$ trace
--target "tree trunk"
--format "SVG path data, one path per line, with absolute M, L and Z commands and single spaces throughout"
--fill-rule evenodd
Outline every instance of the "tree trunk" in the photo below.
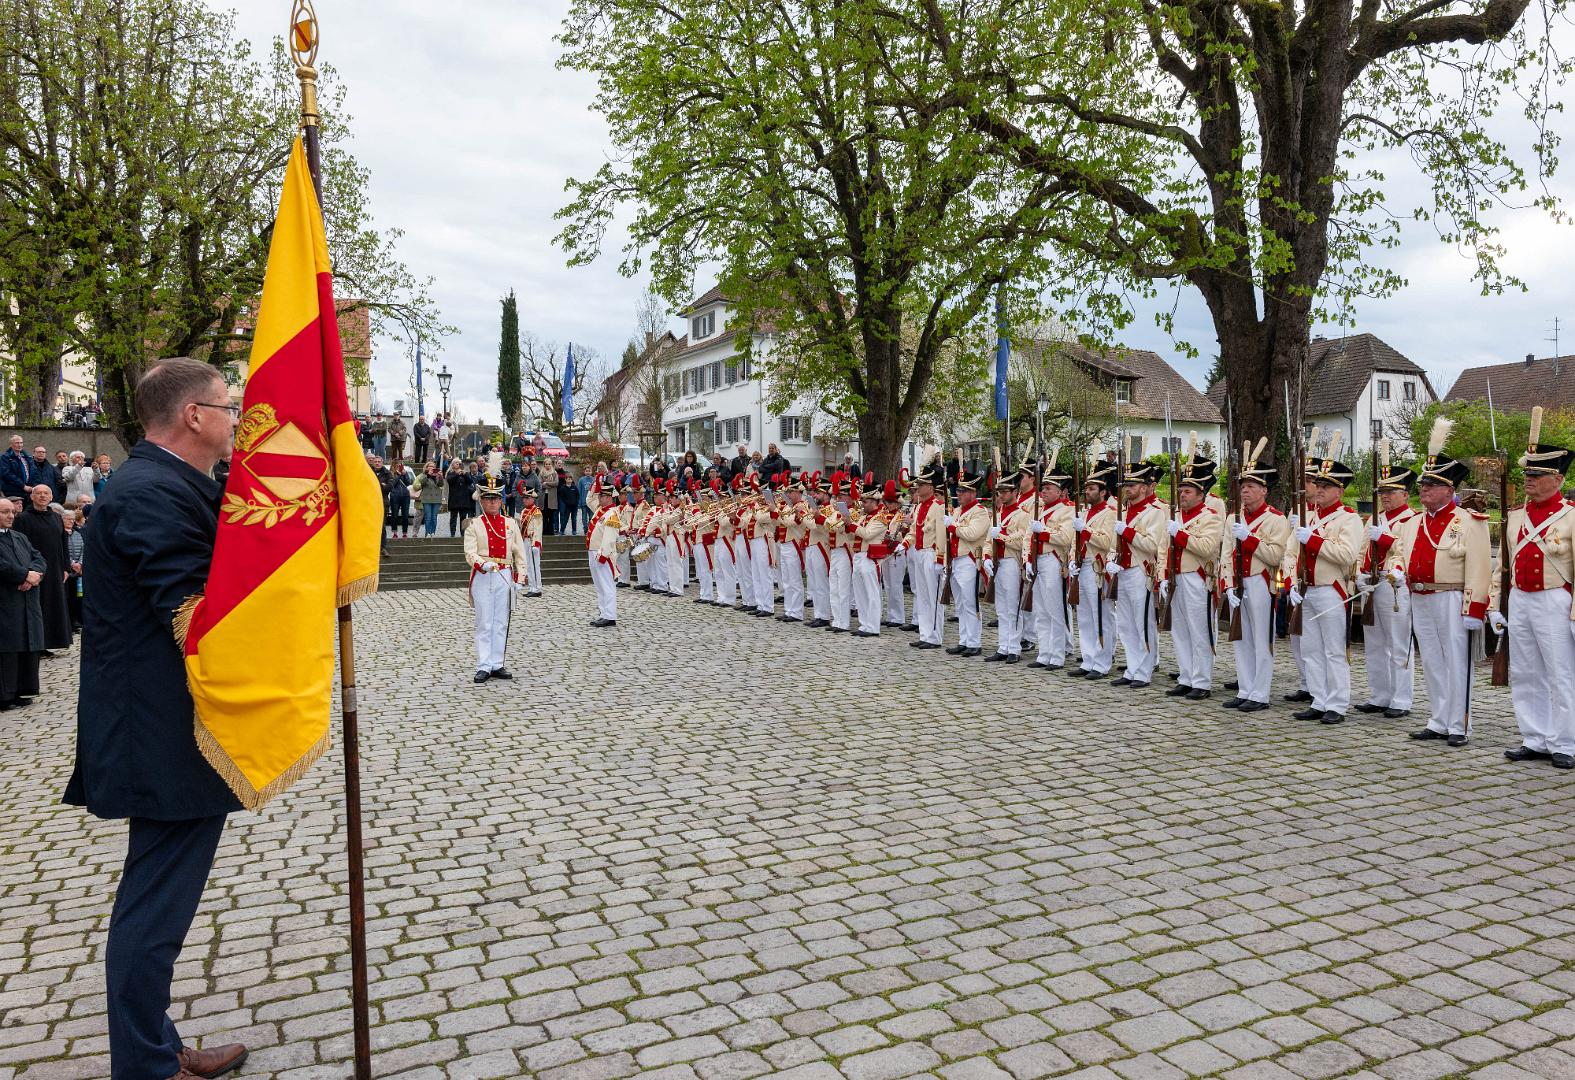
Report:
M 1293 421 L 1299 421 L 1303 412 L 1297 393 L 1304 388 L 1300 376 L 1310 337 L 1309 312 L 1281 304 L 1268 318 L 1241 318 L 1239 312 L 1215 320 L 1229 403 L 1229 418 L 1233 426 L 1237 452 L 1245 441 L 1255 443 L 1261 437 L 1269 437 L 1260 465 L 1275 464 L 1280 470 L 1270 498 L 1283 508 L 1290 493 L 1289 447 L 1293 444 L 1292 433 L 1286 424 L 1286 402 L 1288 390 Z
M 858 419 L 861 463 L 866 473 L 873 472 L 876 482 L 895 477 L 900 463 L 901 451 L 911 420 L 899 406 L 901 398 L 898 384 L 902 374 L 900 333 L 900 313 L 893 310 L 886 320 L 873 313 L 863 333 L 865 361 L 864 382 L 865 407 Z

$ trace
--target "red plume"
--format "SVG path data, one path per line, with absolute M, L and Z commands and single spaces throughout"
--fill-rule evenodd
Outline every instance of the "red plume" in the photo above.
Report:
M 885 482 L 883 490 L 883 496 L 885 501 L 896 501 L 898 497 L 898 484 L 896 480 L 889 480 Z
M 720 477 L 713 477 L 710 482 L 710 489 L 714 492 L 720 493 L 721 483 Z
M 874 482 L 875 474 L 871 471 L 867 471 L 864 477 L 863 482 L 864 486 L 871 486 Z
M 905 490 L 911 485 L 909 470 L 903 466 L 899 471 L 896 483 L 900 487 Z
M 831 488 L 830 493 L 832 498 L 836 499 L 840 494 L 844 474 L 840 470 L 833 473 L 831 480 Z

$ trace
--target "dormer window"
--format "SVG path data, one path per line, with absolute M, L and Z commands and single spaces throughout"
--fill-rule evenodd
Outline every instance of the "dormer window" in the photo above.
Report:
M 1115 383 L 1115 398 L 1117 402 L 1125 404 L 1131 402 L 1131 380 L 1123 379 L 1118 379 Z
M 715 310 L 692 319 L 692 340 L 698 340 L 707 338 L 715 334 L 716 315 Z

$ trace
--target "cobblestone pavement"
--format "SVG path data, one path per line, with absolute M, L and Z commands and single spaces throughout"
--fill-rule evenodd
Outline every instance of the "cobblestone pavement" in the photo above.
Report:
M 1045 1077 L 1575 1077 L 1575 784 L 1568 774 L 1499 759 L 1513 739 L 1507 694 L 1479 685 L 1478 732 L 1463 750 L 1403 738 L 1417 718 L 1327 727 L 1293 721 L 1286 706 L 1250 717 L 1044 673 L 909 650 L 905 633 L 864 641 L 622 591 L 617 629 L 590 631 L 590 587 L 563 587 L 521 609 L 508 650 L 516 681 L 472 686 L 468 615 L 461 591 L 386 594 L 358 606 L 376 1076 L 745 1078 Z M 176 980 L 174 1013 L 187 1040 L 244 1040 L 254 1049 L 242 1077 L 345 1078 L 350 1045 L 339 772 L 335 757 L 263 813 L 233 818 Z M 0 719 L 0 1080 L 107 1076 L 100 956 L 124 829 L 56 805 L 72 747 L 74 655 L 45 662 L 51 698 Z

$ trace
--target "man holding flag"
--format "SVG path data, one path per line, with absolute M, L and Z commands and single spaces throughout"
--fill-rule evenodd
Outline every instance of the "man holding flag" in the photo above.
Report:
M 185 1080 L 227 1073 L 247 1054 L 239 1045 L 196 1051 L 184 1047 L 168 1015 L 172 971 L 202 894 L 227 814 L 237 808 L 258 809 L 304 774 L 328 746 L 337 608 L 346 625 L 351 601 L 376 590 L 382 494 L 359 448 L 347 400 L 325 234 L 303 144 L 297 140 L 289 161 L 273 233 L 240 419 L 218 370 L 189 358 L 160 361 L 136 386 L 136 412 L 146 434 L 98 505 L 87 550 L 95 571 L 94 588 L 86 594 L 76 767 L 65 800 L 104 818 L 129 818 L 128 854 L 112 912 L 105 956 L 112 1080 Z M 353 666 L 345 656 L 347 734 L 354 716 Z M 207 474 L 225 458 L 232 461 L 224 490 Z

